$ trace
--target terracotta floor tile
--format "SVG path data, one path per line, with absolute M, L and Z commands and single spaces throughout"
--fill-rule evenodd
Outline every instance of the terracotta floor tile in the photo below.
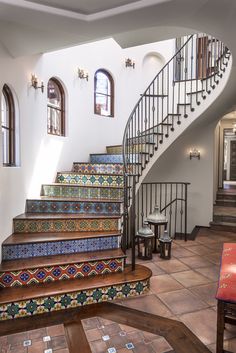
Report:
M 198 310 L 209 307 L 208 306 L 208 305 L 200 300 L 198 297 L 193 294 L 189 290 L 185 289 L 180 289 L 182 290 L 174 291 L 175 292 L 162 293 L 158 294 L 159 297 L 164 303 L 170 309 L 174 315 L 180 315 L 186 313 L 192 312 Z
M 203 276 L 195 271 L 191 270 L 187 271 L 181 272 L 176 273 L 173 273 L 172 276 L 173 277 L 186 288 L 204 284 L 211 282 L 211 280 Z
M 216 293 L 218 285 L 218 283 L 212 283 L 208 284 L 191 288 L 190 287 L 191 292 L 192 292 L 196 295 L 202 300 L 211 306 L 213 306 L 217 304 L 217 300 L 215 298 Z
M 97 318 L 93 317 L 95 318 L 91 318 L 82 320 L 82 322 L 84 329 L 90 330 L 89 329 L 97 328 L 100 324 Z
M 155 352 L 156 353 L 164 353 L 168 352 L 172 350 L 172 348 L 166 340 L 162 337 L 163 338 L 159 338 L 155 340 L 151 343 L 151 345 L 153 348 Z
M 70 349 L 58 349 L 60 350 L 56 350 L 55 353 L 70 353 L 69 350 Z
M 8 343 L 12 345 L 12 346 L 17 345 L 22 345 L 23 343 L 23 341 L 28 340 L 28 332 L 22 332 L 24 333 L 20 333 L 9 335 L 8 338 Z
M 106 341 L 107 347 L 115 347 L 117 349 L 125 348 L 125 343 L 129 342 L 126 340 L 127 336 L 124 337 L 116 334 L 116 335 L 111 336 L 109 341 Z
M 210 309 L 204 309 L 206 310 L 202 310 L 186 314 L 180 316 L 181 321 L 201 340 L 204 344 L 209 345 L 216 342 L 216 313 L 214 310 Z
M 206 260 L 207 259 L 201 256 L 195 255 L 195 256 L 183 258 L 181 258 L 181 261 L 188 266 L 195 269 L 195 268 L 206 267 L 211 265 L 212 264 L 211 262 Z M 207 255 L 207 258 L 209 258 L 209 255 Z
M 48 348 L 52 348 L 54 350 L 58 349 L 62 349 L 67 348 L 67 344 L 65 336 L 56 336 L 58 337 L 53 337 L 51 341 L 49 342 L 48 343 Z
M 119 333 L 120 331 L 120 326 L 116 323 L 112 323 L 110 324 L 105 326 L 105 328 L 103 330 L 104 334 L 107 335 L 111 336 Z
M 130 326 L 125 325 L 121 324 L 119 325 L 121 330 L 121 331 L 130 332 L 136 331 L 136 329 Z
M 134 331 L 132 332 L 128 332 L 126 336 L 126 341 L 128 342 L 132 342 L 135 346 L 138 342 L 142 342 L 143 340 L 143 336 L 141 332 L 139 331 Z
M 164 262 L 159 263 L 159 267 L 167 273 L 172 273 L 177 272 L 184 271 L 189 269 L 189 267 L 188 267 L 178 260 L 176 259 L 172 259 Z
M 43 337 L 48 335 L 47 332 L 46 328 L 39 328 L 41 329 L 32 330 L 28 332 L 29 339 L 32 339 L 30 340 L 35 341 L 42 340 L 42 336 Z
M 161 338 L 161 336 L 156 335 L 152 333 L 147 332 L 143 331 L 145 332 L 142 332 L 143 338 L 144 336 L 144 341 L 145 343 L 149 343 L 159 338 Z
M 96 340 L 98 341 L 94 341 L 90 342 L 90 346 L 93 353 L 102 353 L 107 352 L 107 346 L 105 342 L 100 340 Z
M 191 247 L 189 246 L 195 245 L 195 242 L 191 240 L 186 241 L 184 240 L 175 240 L 175 243 L 179 246 L 186 248 Z
M 151 269 L 152 273 L 153 276 L 160 275 L 160 274 L 164 274 L 164 271 L 156 264 L 154 263 L 156 262 L 147 262 L 149 263 L 145 263 L 145 266 Z
M 163 316 L 166 317 L 170 317 L 172 314 L 169 310 L 160 300 L 156 295 L 153 294 L 148 296 L 144 297 L 131 298 L 124 301 L 124 306 L 125 306 L 139 310 L 157 315 Z
M 155 293 L 160 293 L 165 292 L 174 291 L 178 289 L 183 288 L 183 286 L 173 278 L 169 275 L 159 275 L 161 276 L 156 276 L 152 277 L 150 283 L 151 283 L 150 287 L 152 292 Z
M 118 349 L 117 353 L 131 353 L 135 351 L 131 350 L 130 350 L 126 348 L 121 348 L 123 349 Z
M 219 275 L 219 270 L 220 272 L 219 266 L 215 265 L 212 266 L 200 268 L 197 268 L 196 271 L 201 274 L 205 277 L 208 278 L 213 281 L 218 281 Z
M 86 330 L 86 334 L 88 342 L 89 341 L 94 341 L 100 339 L 101 339 L 101 338 L 103 335 L 103 331 L 96 328 L 97 329 Z
M 195 246 L 188 247 L 188 251 L 189 250 L 193 253 L 199 255 L 209 254 L 209 252 L 214 252 L 212 251 L 211 251 L 210 247 L 208 247 L 201 245 L 193 245 Z
M 45 349 L 49 348 L 47 346 L 47 343 L 42 341 L 38 341 L 36 342 L 35 343 L 31 345 L 33 346 L 28 346 L 28 353 L 42 353 Z
M 212 263 L 217 265 L 221 264 L 220 263 L 221 254 L 219 253 L 212 253 L 207 255 L 207 259 Z
M 177 248 L 172 250 L 172 256 L 176 258 L 186 257 L 191 256 L 193 256 L 193 253 L 192 252 L 188 250 L 188 248 L 181 247 L 177 247 Z
M 142 342 L 140 343 L 135 344 L 135 347 L 134 352 L 137 353 L 155 353 L 155 351 L 152 347 L 151 344 L 146 344 Z
M 47 326 L 47 331 L 48 335 L 52 337 L 56 336 L 60 336 L 65 335 L 64 325 L 60 324 L 62 325 L 56 325 L 48 327 Z

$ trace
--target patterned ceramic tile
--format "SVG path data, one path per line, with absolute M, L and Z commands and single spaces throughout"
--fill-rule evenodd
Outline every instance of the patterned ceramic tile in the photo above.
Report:
M 144 152 L 148 151 L 148 145 L 144 144 L 132 144 L 132 141 L 128 147 L 130 152 L 131 152 L 135 153 Z M 124 148 L 120 145 L 121 146 L 107 146 L 107 148 L 106 149 L 108 154 L 122 154 L 122 149 Z
M 102 202 L 98 201 L 96 202 L 84 201 L 86 202 L 78 201 L 56 200 L 55 201 L 51 200 L 47 200 L 41 199 L 43 200 L 26 200 L 26 213 L 52 213 L 85 214 L 97 214 L 116 215 L 120 215 L 122 212 L 122 204 L 117 202 Z
M 123 175 L 123 164 L 99 164 L 81 163 L 76 162 L 74 163 L 73 164 L 73 171 L 78 173 L 85 174 L 118 174 Z
M 88 219 L 84 218 L 80 219 L 21 219 L 17 218 L 13 220 L 15 233 L 21 233 L 56 232 L 77 232 L 82 231 L 86 232 L 95 231 L 110 231 L 119 230 L 119 224 L 118 219 L 109 218 L 99 219 L 94 218 Z
M 56 197 L 64 197 L 88 199 L 101 199 L 99 198 L 106 199 L 119 200 L 123 198 L 124 192 L 122 187 L 117 188 L 105 187 L 90 187 L 88 186 L 84 187 L 80 186 L 60 185 L 56 185 L 50 184 L 52 185 L 42 185 L 41 196 Z
M 65 254 L 82 253 L 80 252 L 114 249 L 119 247 L 119 236 L 103 237 L 102 236 L 99 238 L 87 239 L 69 240 L 50 242 L 33 243 L 32 245 L 31 243 L 12 245 L 3 245 L 3 251 L 2 256 L 3 260 L 9 260 L 27 258 L 42 256 L 47 256 Z
M 124 261 L 121 257 L 116 259 L 102 260 L 79 263 L 75 263 L 55 266 L 45 267 L 34 269 L 29 268 L 24 270 L 14 271 L 0 272 L 0 287 L 4 288 L 7 287 L 11 287 L 42 283 L 54 282 L 55 281 L 73 279 L 103 274 L 121 272 L 123 269 Z
M 40 314 L 50 312 L 72 308 L 86 305 L 96 303 L 119 299 L 145 294 L 149 288 L 149 279 L 144 281 L 139 281 L 104 287 L 100 287 L 85 291 L 82 290 L 49 297 L 33 298 L 29 300 L 10 303 L 0 305 L 0 320 L 12 319 Z
M 97 174 L 99 175 L 94 174 L 88 175 L 90 174 L 84 174 L 68 173 L 65 172 L 61 173 L 57 173 L 56 183 L 76 184 L 86 186 L 117 186 L 123 186 L 123 176 L 118 175 L 107 175 Z
M 123 155 L 121 154 L 90 154 L 90 162 L 93 163 L 123 163 Z M 140 160 L 140 155 L 136 154 L 132 154 L 134 155 L 131 155 L 130 160 L 131 163 L 139 162 Z

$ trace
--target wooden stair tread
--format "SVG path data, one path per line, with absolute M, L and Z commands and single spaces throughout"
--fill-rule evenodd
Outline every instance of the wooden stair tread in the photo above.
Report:
M 68 202 L 72 201 L 77 202 L 83 202 L 94 203 L 92 202 L 101 203 L 123 203 L 123 200 L 121 199 L 113 199 L 111 198 L 107 199 L 101 198 L 97 199 L 93 198 L 86 199 L 82 198 L 73 198 L 66 197 L 66 198 L 62 196 L 63 197 L 54 196 L 56 197 L 42 196 L 41 196 L 38 198 L 27 199 L 27 201 L 49 201 Z
M 123 272 L 109 274 L 99 275 L 92 277 L 86 277 L 78 279 L 69 280 L 65 281 L 59 281 L 27 286 L 27 288 L 23 286 L 21 287 L 15 287 L 5 288 L 0 291 L 0 304 L 15 302 L 24 301 L 28 300 L 32 298 L 36 298 L 59 295 L 61 294 L 74 292 L 83 290 L 84 291 L 91 289 L 110 286 L 115 285 L 120 285 L 128 282 L 128 283 L 147 280 L 151 277 L 152 273 L 150 269 L 141 265 L 136 265 L 135 271 L 132 271 L 131 264 L 125 268 Z
M 14 218 L 14 220 L 41 220 L 48 219 L 46 220 L 69 219 L 98 219 L 120 219 L 121 215 L 109 215 L 103 214 L 105 215 L 97 214 L 78 214 L 80 213 L 75 214 L 71 213 L 72 214 L 65 213 L 55 214 L 57 213 L 52 214 L 46 213 L 24 213 Z
M 112 176 L 110 177 L 117 176 L 123 176 L 123 173 L 108 173 L 100 172 L 102 173 L 96 172 L 92 172 L 91 170 L 91 174 L 88 172 L 84 172 L 80 171 L 82 172 L 70 171 L 61 171 L 56 173 L 58 174 L 56 175 L 61 174 L 68 174 L 75 175 L 96 176 L 105 176 L 107 177 Z M 118 147 L 122 145 L 118 145 L 116 146 L 106 146 L 109 147 Z
M 43 183 L 42 188 L 46 186 L 58 186 L 62 187 L 67 186 L 71 187 L 84 188 L 104 188 L 121 189 L 125 188 L 122 186 L 104 185 L 100 184 L 102 185 L 82 185 L 74 183 L 52 183 L 50 184 L 44 184 Z
M 118 249 L 114 249 L 104 250 L 94 252 L 87 252 L 72 254 L 68 254 L 58 255 L 43 257 L 36 257 L 32 258 L 22 259 L 3 261 L 0 265 L 0 272 L 9 271 L 16 271 L 30 268 L 31 269 L 35 268 L 35 269 L 43 267 L 49 267 L 53 266 L 71 264 L 76 263 L 80 263 L 99 260 L 106 260 L 116 258 L 122 258 L 127 257 L 119 247 Z
M 38 233 L 14 233 L 7 238 L 3 243 L 3 245 L 10 245 L 30 243 L 50 242 L 68 240 L 73 240 L 103 237 L 118 236 L 122 235 L 120 231 L 102 231 L 100 232 L 72 232 Z

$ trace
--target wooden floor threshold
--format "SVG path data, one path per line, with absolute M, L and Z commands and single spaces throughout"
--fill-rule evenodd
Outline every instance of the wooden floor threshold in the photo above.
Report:
M 92 353 L 83 328 L 81 320 L 96 317 L 100 317 L 120 324 L 127 325 L 140 330 L 164 337 L 176 353 L 210 353 L 209 349 L 181 322 L 141 311 L 112 303 L 106 303 L 94 304 L 85 307 L 67 310 L 66 312 L 58 312 L 45 314 L 35 317 L 25 318 L 3 322 L 0 323 L 0 335 L 10 334 L 44 327 L 63 323 L 65 328 L 66 335 L 70 353 Z

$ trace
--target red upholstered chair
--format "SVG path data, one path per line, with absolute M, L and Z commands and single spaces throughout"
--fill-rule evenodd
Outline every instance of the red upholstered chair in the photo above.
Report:
M 236 325 L 236 243 L 225 243 L 222 254 L 221 263 L 219 282 L 216 298 L 218 300 L 217 313 L 217 342 L 216 353 L 224 353 L 223 346 L 225 324 L 227 323 L 231 324 Z

